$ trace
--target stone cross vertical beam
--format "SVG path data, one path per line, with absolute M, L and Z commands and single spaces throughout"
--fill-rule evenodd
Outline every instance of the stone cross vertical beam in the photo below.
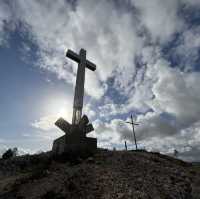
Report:
M 96 70 L 96 65 L 86 59 L 86 50 L 82 49 L 81 49 L 79 53 L 80 54 L 77 54 L 74 52 L 70 50 L 67 51 L 66 56 L 67 57 L 77 62 L 78 64 L 77 75 L 76 79 L 75 92 L 74 98 L 73 111 L 72 124 L 79 124 L 79 123 L 81 119 L 83 105 L 84 91 L 85 73 L 85 69 L 86 67 L 91 70 L 94 71 Z

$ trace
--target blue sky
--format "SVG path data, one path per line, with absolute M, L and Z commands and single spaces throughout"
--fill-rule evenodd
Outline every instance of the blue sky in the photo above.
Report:
M 68 95 L 65 92 L 66 86 L 64 82 L 59 80 L 55 77 L 49 74 L 38 69 L 34 64 L 34 59 L 38 59 L 37 58 L 35 51 L 37 51 L 36 47 L 29 41 L 21 35 L 16 31 L 11 33 L 10 34 L 9 43 L 5 46 L 1 46 L 0 50 L 1 66 L 0 71 L 1 77 L 0 81 L 1 87 L 1 100 L 0 98 L 1 113 L 0 117 L 1 121 L 1 139 L 9 143 L 13 146 L 17 144 L 19 147 L 23 147 L 27 148 L 31 150 L 35 150 L 35 147 L 39 146 L 36 142 L 33 148 L 28 141 L 26 144 L 26 134 L 30 134 L 35 132 L 35 129 L 32 129 L 30 123 L 43 115 L 48 113 L 48 104 L 53 102 L 55 98 L 60 98 L 63 100 Z M 24 42 L 31 46 L 31 50 L 34 50 L 28 56 L 28 60 L 25 60 L 24 56 L 26 56 L 23 52 L 22 47 L 23 49 Z M 43 150 L 48 149 L 44 146 L 40 146 L 39 150 Z M 20 143 L 20 144 L 15 143 L 15 141 Z M 42 144 L 42 141 L 38 142 Z M 49 82 L 52 80 L 54 82 Z
M 62 135 L 61 131 L 54 126 L 56 119 L 61 116 L 71 122 L 74 87 L 77 65 L 65 57 L 66 50 L 71 49 L 77 52 L 82 48 L 87 49 L 87 58 L 98 66 L 95 72 L 87 70 L 86 77 L 84 107 L 84 112 L 94 124 L 95 130 L 91 135 L 97 137 L 99 146 L 109 148 L 122 148 L 126 139 L 130 148 L 134 147 L 131 127 L 123 121 L 129 121 L 130 114 L 134 115 L 135 120 L 140 123 L 136 130 L 139 146 L 148 150 L 166 153 L 172 153 L 174 149 L 178 150 L 182 159 L 193 161 L 199 160 L 198 153 L 200 149 L 200 105 L 200 85 L 199 75 L 200 51 L 200 0 L 150 0 L 108 1 L 104 0 L 98 1 L 91 0 L 73 1 L 59 0 L 55 2 L 34 0 L 27 1 L 23 0 L 9 1 L 1 0 L 0 5 L 0 96 L 0 151 L 16 146 L 23 152 L 35 152 L 41 150 L 50 150 L 54 139 Z

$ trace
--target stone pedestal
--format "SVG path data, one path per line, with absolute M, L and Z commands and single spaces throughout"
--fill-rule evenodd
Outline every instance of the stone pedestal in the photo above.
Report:
M 54 139 L 52 151 L 54 155 L 60 155 L 64 153 L 68 154 L 68 153 L 81 155 L 82 154 L 90 154 L 95 153 L 95 152 L 97 148 L 97 140 L 96 138 L 86 137 L 86 134 L 92 131 L 94 129 L 93 128 L 92 124 L 89 124 L 89 120 L 88 120 L 87 116 L 83 116 L 79 124 L 75 125 L 76 124 L 70 124 L 62 118 L 58 119 L 56 123 L 55 124 L 66 133 L 66 134 L 59 138 L 55 140 Z
M 85 152 L 86 153 L 95 153 L 95 152 L 97 148 L 97 139 L 95 138 L 84 137 L 80 139 L 74 139 L 74 137 L 72 136 L 63 135 L 63 136 L 55 140 L 54 140 L 53 144 L 53 148 L 52 149 L 53 153 L 57 155 L 61 155 L 61 154 L 70 152 L 81 153 Z

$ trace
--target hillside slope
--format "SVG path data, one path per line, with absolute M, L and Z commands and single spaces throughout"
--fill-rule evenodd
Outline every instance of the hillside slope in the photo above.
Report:
M 75 159 L 71 159 L 65 162 L 56 161 L 52 159 L 50 153 L 32 156 L 26 156 L 20 157 L 10 160 L 0 160 L 0 199 L 55 199 L 63 199 L 69 198 L 73 199 L 84 198 L 107 199 L 111 198 L 126 199 L 130 198 L 135 199 L 185 199 L 200 198 L 199 192 L 200 176 L 199 168 L 188 163 L 155 153 L 151 153 L 143 151 L 113 151 L 99 150 L 94 157 L 90 157 L 84 160 L 79 158 Z

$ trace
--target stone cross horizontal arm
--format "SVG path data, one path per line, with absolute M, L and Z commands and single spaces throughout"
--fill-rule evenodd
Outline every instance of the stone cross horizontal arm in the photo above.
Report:
M 85 135 L 89 133 L 94 130 L 93 125 L 91 124 L 89 124 L 89 120 L 88 120 L 87 116 L 84 115 L 81 119 L 80 123 L 78 124 L 80 125 L 76 125 L 79 129 L 79 131 L 84 133 Z M 56 126 L 58 127 L 67 134 L 70 134 L 74 132 L 71 132 L 71 131 L 73 127 L 73 125 L 72 125 L 65 120 L 62 117 L 58 119 L 55 123 Z
M 60 129 L 66 133 L 69 133 L 71 128 L 71 124 L 70 124 L 65 120 L 63 118 L 59 118 L 55 123 L 56 126 L 60 128 Z
M 81 55 L 79 55 L 71 50 L 69 49 L 66 54 L 66 57 L 68 57 L 78 63 L 80 63 L 80 59 L 81 61 L 80 56 Z M 91 70 L 94 71 L 96 70 L 96 65 L 88 60 L 86 60 L 86 67 Z

